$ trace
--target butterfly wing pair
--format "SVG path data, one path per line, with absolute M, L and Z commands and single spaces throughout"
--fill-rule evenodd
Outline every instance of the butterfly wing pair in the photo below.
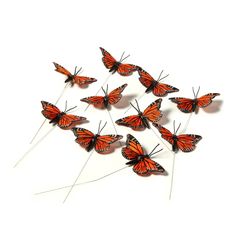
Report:
M 148 121 L 155 123 L 159 121 L 161 119 L 162 115 L 160 108 L 162 100 L 161 98 L 159 99 L 158 99 L 149 105 L 141 114 L 128 116 L 120 119 L 116 121 L 116 124 L 126 126 L 131 128 L 135 130 L 145 128 L 150 128 Z
M 186 134 L 176 135 L 172 134 L 169 130 L 160 125 L 156 124 L 153 124 L 159 131 L 161 133 L 161 137 L 165 139 L 167 141 L 172 145 L 172 150 L 176 153 L 179 149 L 184 152 L 189 152 L 193 151 L 196 147 L 196 144 L 203 138 L 199 135 L 191 134 Z
M 43 114 L 45 118 L 49 119 L 50 121 L 49 123 L 57 124 L 60 128 L 65 129 L 69 129 L 80 123 L 82 121 L 86 120 L 86 118 L 85 117 L 77 116 L 70 114 L 66 114 L 65 112 L 61 112 L 56 106 L 50 103 L 45 101 L 41 101 L 42 107 L 43 107 L 42 114 Z
M 85 102 L 89 104 L 93 104 L 96 107 L 102 107 L 100 108 L 106 107 L 109 105 L 107 104 L 113 105 L 119 102 L 122 97 L 122 93 L 123 91 L 127 86 L 127 84 L 125 84 L 117 88 L 112 91 L 106 96 L 93 96 L 81 99 L 80 101 L 81 101 Z
M 109 53 L 104 49 L 101 47 L 100 46 L 101 53 L 102 51 L 103 56 L 102 60 L 106 68 L 109 69 L 109 73 L 110 71 L 113 75 L 116 72 L 123 76 L 129 76 L 133 74 L 137 69 L 137 66 L 130 64 L 125 64 L 121 63 L 118 61 Z
M 82 128 L 73 128 L 72 131 L 73 131 L 75 136 L 76 136 L 76 140 L 75 141 L 88 151 L 88 152 L 94 148 L 98 153 L 103 153 L 107 152 L 112 147 L 109 145 L 123 138 L 123 136 L 119 135 L 96 135 L 94 134 L 90 131 L 86 129 Z
M 212 99 L 221 94 L 218 93 L 209 93 L 205 95 L 200 97 L 201 98 L 192 99 L 180 97 L 177 97 L 169 98 L 172 102 L 176 103 L 179 110 L 185 113 L 190 113 L 195 111 L 197 107 L 203 108 L 206 107 L 212 103 Z
M 156 162 L 151 159 L 147 154 L 146 156 L 142 147 L 135 137 L 131 136 L 133 135 L 128 134 L 127 136 L 126 147 L 122 148 L 122 154 L 126 159 L 131 160 L 125 164 L 134 166 L 133 167 L 133 171 L 139 175 L 142 176 L 149 176 L 152 174 L 164 173 L 165 169 L 160 165 Z
M 90 84 L 97 81 L 95 78 L 88 77 L 76 75 L 71 74 L 69 71 L 60 65 L 54 62 L 53 63 L 56 69 L 54 70 L 56 71 L 67 76 L 67 80 L 66 78 L 65 82 L 70 82 L 72 87 L 75 83 L 76 84 L 81 87 L 86 86 L 89 84 Z
M 180 90 L 172 86 L 167 84 L 161 83 L 155 80 L 154 79 L 151 75 L 141 68 L 139 68 L 138 71 L 140 78 L 139 76 L 139 80 L 142 84 L 144 86 L 148 89 L 145 92 L 153 91 L 151 92 L 156 96 L 161 97 L 165 96 L 169 93 L 177 92 Z

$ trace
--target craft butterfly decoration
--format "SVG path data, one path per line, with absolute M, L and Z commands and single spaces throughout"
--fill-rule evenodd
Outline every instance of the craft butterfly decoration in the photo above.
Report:
M 162 115 L 160 108 L 162 100 L 163 99 L 159 98 L 152 103 L 142 112 L 141 111 L 138 104 L 137 100 L 135 100 L 137 105 L 137 108 L 132 105 L 134 104 L 130 103 L 134 109 L 138 112 L 138 115 L 133 115 L 125 117 L 120 119 L 115 122 L 116 124 L 126 126 L 131 128 L 135 130 L 138 129 L 146 128 L 150 128 L 149 121 L 153 123 L 155 123 L 159 121 L 161 119 Z
M 161 97 L 165 96 L 169 93 L 177 92 L 180 90 L 170 85 L 162 83 L 159 82 L 168 76 L 168 75 L 165 76 L 161 78 L 163 71 L 160 74 L 159 78 L 156 80 L 148 73 L 140 67 L 139 67 L 138 71 L 140 78 L 139 76 L 139 81 L 147 88 L 145 92 L 147 93 L 151 92 L 156 96 Z
M 60 65 L 54 62 L 53 63 L 56 68 L 55 71 L 56 71 L 67 76 L 67 80 L 66 78 L 65 83 L 71 82 L 70 83 L 71 87 L 72 86 L 75 84 L 76 84 L 81 87 L 87 86 L 87 85 L 97 81 L 95 78 L 87 77 L 83 76 L 79 76 L 78 74 L 81 70 L 82 69 L 81 67 L 78 71 L 77 68 L 78 67 L 75 67 L 74 74 L 72 74 L 66 69 Z
M 50 103 L 45 101 L 41 101 L 43 109 L 42 112 L 45 118 L 49 119 L 51 121 L 48 123 L 52 123 L 54 125 L 58 125 L 60 128 L 65 129 L 69 129 L 82 122 L 86 120 L 86 118 L 81 116 L 71 115 L 73 114 L 67 114 L 67 112 L 75 108 L 77 107 L 74 107 L 67 110 L 67 104 L 66 102 L 66 107 L 64 112 L 62 112 L 54 105 Z
M 126 147 L 122 148 L 122 155 L 130 161 L 125 164 L 132 166 L 133 166 L 133 171 L 139 175 L 142 176 L 149 176 L 152 174 L 156 174 L 163 173 L 166 171 L 163 167 L 153 160 L 150 157 L 157 153 L 161 151 L 162 149 L 154 153 L 154 150 L 160 145 L 158 144 L 149 154 L 145 154 L 145 153 L 142 147 L 135 137 L 131 136 L 133 135 L 128 134 L 127 137 L 126 143 Z
M 181 97 L 177 97 L 169 98 L 172 102 L 176 103 L 179 110 L 185 113 L 190 113 L 196 111 L 198 107 L 202 108 L 206 107 L 212 103 L 212 99 L 221 94 L 217 93 L 209 93 L 205 95 L 198 98 L 197 98 L 200 88 L 199 86 L 199 88 L 196 94 L 195 95 L 194 88 L 192 88 L 194 96 L 194 99 L 185 98 Z
M 129 55 L 124 58 L 123 59 L 124 53 L 122 55 L 120 60 L 118 61 L 109 53 L 104 49 L 101 47 L 100 46 L 101 53 L 102 51 L 103 56 L 102 60 L 106 68 L 109 69 L 109 73 L 110 71 L 113 75 L 116 72 L 123 76 L 128 76 L 133 75 L 131 74 L 137 70 L 137 66 L 130 64 L 124 64 L 122 63 L 125 59 L 129 57 Z
M 123 90 L 127 87 L 127 84 L 123 84 L 123 85 L 115 89 L 108 94 L 108 85 L 106 91 L 102 88 L 103 92 L 104 92 L 105 96 L 93 96 L 81 99 L 80 101 L 87 102 L 88 104 L 92 104 L 96 107 L 106 108 L 110 105 L 112 105 L 118 103 L 121 98 L 122 98 L 122 94 Z
M 103 153 L 107 152 L 110 148 L 110 144 L 111 144 L 123 138 L 123 136 L 121 135 L 100 135 L 101 132 L 104 128 L 106 124 L 100 129 L 100 125 L 101 123 L 100 121 L 97 134 L 94 134 L 90 131 L 86 129 L 82 128 L 76 128 L 76 127 L 71 130 L 73 131 L 76 138 L 76 140 L 74 140 L 89 152 L 90 151 L 94 148 L 99 153 Z
M 189 152 L 193 151 L 196 147 L 196 144 L 203 138 L 199 135 L 191 134 L 185 134 L 177 135 L 177 133 L 179 129 L 181 124 L 180 123 L 176 131 L 175 128 L 175 121 L 174 124 L 174 133 L 172 134 L 169 130 L 158 124 L 153 124 L 153 126 L 157 128 L 161 134 L 161 137 L 165 139 L 167 141 L 172 145 L 172 151 L 174 152 L 178 152 L 179 149 L 184 152 Z

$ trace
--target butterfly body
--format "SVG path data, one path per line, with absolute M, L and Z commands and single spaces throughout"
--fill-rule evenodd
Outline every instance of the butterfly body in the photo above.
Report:
M 177 151 L 178 153 L 178 147 L 177 143 L 178 139 L 177 135 L 174 134 L 172 137 L 173 141 L 172 147 L 172 151 L 176 153 Z
M 73 85 L 73 81 L 75 76 L 73 75 L 68 75 L 68 78 L 64 81 L 65 83 L 70 82 L 71 82 L 72 87 Z
M 149 93 L 149 92 L 153 91 L 153 90 L 157 85 L 158 87 L 158 81 L 154 80 L 153 80 L 151 84 L 145 91 L 145 93 Z
M 118 69 L 121 63 L 117 61 L 117 62 L 114 63 L 114 64 L 109 71 L 110 72 L 113 74 L 116 72 L 117 72 Z
M 59 120 L 67 113 L 64 112 L 62 112 L 57 115 L 56 116 L 56 117 L 52 119 L 49 123 L 55 125 L 59 122 Z
M 99 135 L 97 133 L 91 140 L 87 148 L 86 149 L 88 152 L 92 150 L 95 146 L 97 139 Z
M 150 129 L 150 125 L 147 118 L 144 116 L 142 112 L 141 111 L 138 115 L 140 118 L 144 126 L 145 127 L 149 129 Z

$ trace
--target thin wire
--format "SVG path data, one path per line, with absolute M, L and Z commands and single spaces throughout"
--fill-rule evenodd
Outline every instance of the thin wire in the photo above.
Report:
M 117 136 L 118 135 L 117 128 L 116 130 L 115 124 L 112 118 L 110 111 L 107 109 L 109 116 L 113 126 L 115 132 Z M 119 140 L 120 148 L 122 145 L 121 140 L 120 142 Z
M 156 133 L 151 126 L 150 129 L 155 135 L 159 140 L 169 151 L 169 152 L 173 154 L 172 151 L 162 140 Z
M 96 179 L 95 179 L 88 181 L 75 184 L 74 187 L 78 187 L 80 185 L 86 184 L 98 181 L 105 178 L 109 176 L 125 169 L 129 167 L 130 166 L 125 166 L 117 170 L 107 174 L 103 176 Z M 48 190 L 41 192 L 35 193 L 35 195 L 38 195 L 52 192 L 68 188 L 72 187 L 72 185 L 67 185 L 69 186 L 65 186 L 49 190 Z
M 63 202 L 64 204 L 66 201 L 73 189 L 76 184 L 77 181 L 85 168 L 92 155 L 94 151 L 94 149 L 93 149 L 86 161 L 80 171 L 78 175 L 74 181 L 74 182 L 71 187 L 66 196 Z
M 30 142 L 31 145 L 35 139 L 39 133 L 39 132 L 45 123 L 47 119 L 44 119 L 44 120 L 33 137 Z M 68 82 L 64 87 L 61 93 L 60 94 L 60 95 L 56 101 L 55 104 L 56 106 L 57 104 L 65 92 L 69 84 Z
M 172 170 L 171 176 L 170 189 L 169 196 L 169 200 L 171 200 L 172 191 L 173 187 L 174 174 L 175 164 L 175 152 L 173 155 Z
M 137 101 L 141 100 L 141 98 L 147 93 L 143 93 L 140 97 L 136 99 Z M 131 104 L 129 107 L 124 113 L 125 114 L 132 108 Z
M 180 133 L 185 133 L 187 129 L 191 119 L 193 112 L 191 112 L 188 118 L 184 127 Z
M 109 75 L 106 79 L 104 83 L 103 82 L 102 86 L 100 86 L 99 90 L 98 90 L 94 96 L 95 96 L 100 92 L 102 88 L 108 81 L 112 75 L 110 72 Z M 91 104 L 88 104 L 84 111 L 84 112 L 87 111 L 87 110 Z
M 35 143 L 22 157 L 18 160 L 14 166 L 14 168 L 22 161 L 23 161 L 24 158 L 32 151 L 33 151 L 34 148 L 43 141 L 44 138 L 50 134 L 55 127 L 54 125 L 48 132 Z

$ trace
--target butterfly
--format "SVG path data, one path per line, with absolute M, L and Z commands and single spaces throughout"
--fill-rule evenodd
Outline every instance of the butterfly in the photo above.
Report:
M 133 171 L 139 175 L 142 176 L 149 176 L 152 174 L 164 173 L 165 169 L 160 165 L 156 162 L 154 160 L 150 159 L 151 156 L 161 151 L 162 149 L 154 153 L 154 151 L 159 144 L 154 148 L 150 154 L 145 154 L 145 153 L 142 147 L 135 137 L 128 133 L 126 143 L 126 147 L 122 148 L 122 154 L 126 159 L 131 160 L 125 164 L 128 165 L 133 166 Z
M 83 68 L 80 68 L 77 72 L 77 67 L 75 67 L 75 69 L 74 74 L 71 74 L 70 72 L 60 65 L 54 62 L 53 63 L 56 68 L 55 71 L 56 71 L 67 76 L 67 80 L 66 78 L 65 83 L 70 82 L 70 83 L 72 87 L 75 83 L 76 84 L 81 87 L 86 86 L 89 84 L 90 84 L 97 81 L 95 78 L 87 77 L 83 76 L 79 76 L 78 74 L 81 70 Z
M 94 148 L 98 153 L 102 153 L 107 152 L 110 148 L 110 144 L 111 144 L 123 138 L 123 136 L 121 135 L 100 135 L 101 131 L 103 130 L 106 124 L 100 129 L 100 125 L 101 123 L 100 121 L 97 134 L 94 134 L 90 131 L 86 129 L 82 128 L 76 128 L 76 127 L 72 129 L 73 132 L 76 137 L 75 141 L 79 144 L 89 152 L 90 151 Z
M 116 72 L 123 76 L 128 76 L 133 75 L 131 74 L 137 70 L 137 66 L 130 64 L 123 64 L 122 61 L 124 61 L 129 55 L 124 58 L 123 59 L 124 52 L 122 55 L 120 60 L 118 61 L 109 53 L 104 49 L 101 47 L 100 46 L 101 53 L 102 51 L 103 56 L 102 60 L 106 68 L 109 69 L 109 73 L 110 71 L 113 75 Z
M 118 103 L 118 102 L 122 97 L 121 92 L 122 94 L 123 90 L 127 87 L 127 84 L 123 84 L 123 85 L 115 89 L 108 94 L 108 85 L 106 91 L 102 88 L 103 92 L 104 92 L 105 96 L 93 96 L 81 99 L 80 101 L 87 102 L 88 104 L 92 104 L 95 106 L 99 107 L 103 107 L 107 108 L 109 106 L 107 105 L 112 105 Z
M 172 151 L 174 152 L 178 152 L 179 149 L 184 152 L 189 152 L 193 151 L 196 147 L 196 144 L 203 138 L 199 135 L 191 134 L 186 134 L 176 135 L 180 127 L 180 124 L 178 127 L 176 131 L 175 130 L 175 122 L 174 125 L 174 134 L 172 134 L 169 130 L 158 124 L 153 124 L 153 126 L 157 128 L 161 134 L 162 139 L 163 138 L 167 141 L 172 145 Z
M 133 108 L 138 112 L 138 115 L 133 115 L 125 117 L 120 119 L 115 122 L 116 124 L 126 126 L 131 128 L 135 130 L 138 129 L 146 128 L 150 128 L 149 121 L 153 123 L 156 123 L 161 119 L 162 115 L 161 111 L 159 110 L 161 105 L 162 100 L 163 99 L 159 98 L 148 106 L 144 111 L 145 112 L 141 112 L 138 103 L 136 99 L 137 108 L 132 105 L 134 104 L 130 103 Z
M 45 101 L 41 101 L 42 107 L 43 107 L 42 114 L 43 114 L 45 118 L 49 119 L 51 121 L 48 123 L 52 123 L 54 125 L 58 125 L 60 128 L 65 129 L 69 129 L 80 123 L 82 121 L 86 120 L 86 118 L 85 117 L 77 116 L 71 114 L 67 114 L 67 112 L 75 108 L 75 107 L 69 109 L 62 112 L 54 105 L 50 103 Z M 67 107 L 67 103 L 66 106 Z
M 156 80 L 148 73 L 146 71 L 139 67 L 138 71 L 140 78 L 139 76 L 139 81 L 147 88 L 145 92 L 148 93 L 152 91 L 152 93 L 156 96 L 162 97 L 167 95 L 169 93 L 177 92 L 180 90 L 170 85 L 162 83 L 160 83 L 160 81 L 168 76 L 167 74 L 165 77 L 161 78 L 162 71 L 158 79 Z
M 197 99 L 198 92 L 199 94 L 200 86 L 196 94 L 195 93 L 193 88 L 194 99 L 193 99 L 178 97 L 169 98 L 172 102 L 176 103 L 179 110 L 185 113 L 190 113 L 196 111 L 196 109 L 200 107 L 201 108 L 206 107 L 212 103 L 212 99 L 221 94 L 217 93 L 209 93 L 205 95 L 198 98 Z

